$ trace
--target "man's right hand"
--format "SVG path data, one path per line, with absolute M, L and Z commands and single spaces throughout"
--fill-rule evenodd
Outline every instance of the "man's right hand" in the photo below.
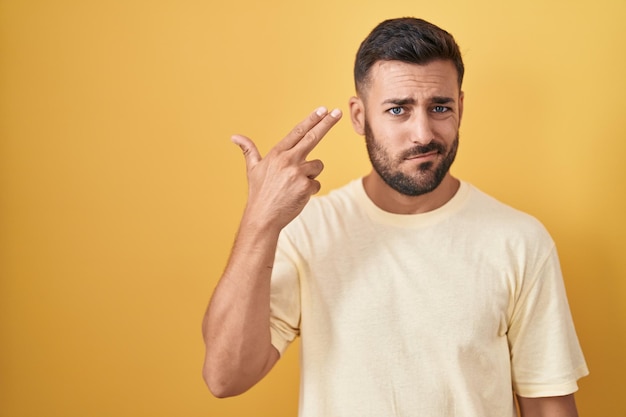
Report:
M 280 230 L 299 214 L 313 194 L 319 191 L 320 185 L 316 178 L 324 168 L 320 160 L 306 161 L 307 156 L 323 137 L 341 118 L 341 112 L 337 109 L 329 113 L 325 108 L 319 108 L 298 125 L 263 158 L 254 143 L 247 137 L 236 135 L 232 140 L 243 149 L 246 161 L 249 189 L 248 203 L 226 268 L 214 292 L 204 318 L 203 329 L 206 346 L 206 353 L 203 373 L 206 383 L 214 394 L 219 397 L 237 395 L 245 391 L 262 379 L 278 360 L 280 354 L 271 343 L 270 324 L 270 289 L 271 273 Z
M 261 220 L 264 223 L 281 229 L 294 219 L 302 210 L 312 195 L 320 191 L 320 184 L 316 179 L 323 169 L 321 160 L 305 160 L 309 154 L 331 128 L 338 122 L 342 115 L 341 111 L 336 109 L 329 113 L 325 107 L 319 107 L 304 120 L 295 126 L 293 130 L 262 158 L 254 142 L 245 136 L 234 135 L 231 140 L 242 149 L 246 162 L 249 192 L 245 217 L 254 222 Z

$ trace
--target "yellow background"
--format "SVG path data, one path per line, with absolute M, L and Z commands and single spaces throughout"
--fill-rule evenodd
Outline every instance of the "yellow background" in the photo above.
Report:
M 42 416 L 296 416 L 298 388 L 298 349 L 295 345 L 266 380 L 241 397 L 225 400 L 212 399 L 200 376 L 204 350 L 199 326 L 207 301 L 224 266 L 246 197 L 243 157 L 228 138 L 235 132 L 253 136 L 263 153 L 318 104 L 345 109 L 352 91 L 353 56 L 362 38 L 383 18 L 412 15 L 426 18 L 452 32 L 462 48 L 467 70 L 464 86 L 466 96 L 459 154 L 453 172 L 502 200 L 536 216 L 549 228 L 559 247 L 571 307 L 592 375 L 582 380 L 577 399 L 582 416 L 625 416 L 626 288 L 625 280 L 626 148 L 626 4 L 623 0 L 494 2 L 470 1 L 425 2 L 412 0 L 312 2 L 276 1 L 0 0 L 0 417 Z M 313 152 L 326 163 L 322 193 L 367 172 L 369 166 L 362 139 L 353 132 L 346 117 Z

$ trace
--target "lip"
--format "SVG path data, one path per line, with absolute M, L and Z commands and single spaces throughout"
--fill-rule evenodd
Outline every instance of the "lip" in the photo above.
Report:
M 408 161 L 415 160 L 422 161 L 426 159 L 430 159 L 435 157 L 438 153 L 437 151 L 433 151 L 425 153 L 416 155 L 414 155 L 406 158 L 404 159 Z

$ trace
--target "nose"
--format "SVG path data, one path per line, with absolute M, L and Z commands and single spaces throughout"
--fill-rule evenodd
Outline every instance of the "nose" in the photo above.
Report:
M 412 131 L 411 140 L 413 143 L 421 145 L 426 145 L 434 140 L 434 133 L 431 119 L 428 116 L 425 112 L 415 112 L 413 118 L 411 130 Z

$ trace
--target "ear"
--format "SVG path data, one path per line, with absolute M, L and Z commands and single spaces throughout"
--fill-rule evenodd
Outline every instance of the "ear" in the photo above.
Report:
M 352 124 L 354 129 L 357 134 L 362 135 L 366 134 L 364 129 L 365 123 L 365 111 L 364 104 L 361 98 L 357 97 L 351 97 L 349 101 L 349 108 Z
M 459 126 L 463 115 L 463 108 L 464 96 L 464 92 L 462 91 L 460 91 L 459 98 L 459 103 L 458 107 L 459 115 Z

